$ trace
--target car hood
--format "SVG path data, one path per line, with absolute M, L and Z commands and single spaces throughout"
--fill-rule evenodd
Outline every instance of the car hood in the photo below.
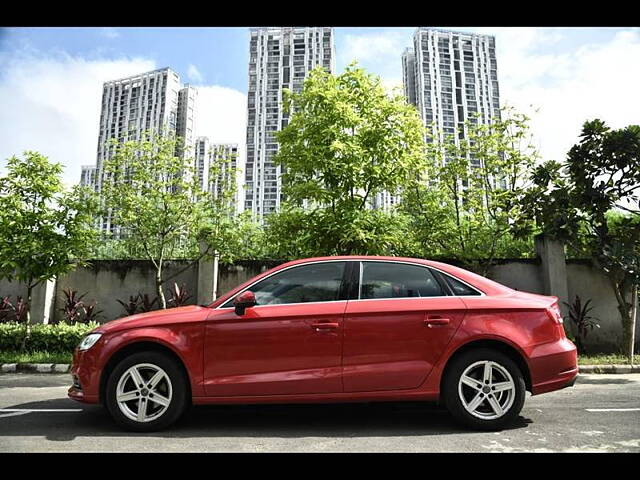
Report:
M 210 312 L 209 308 L 197 305 L 186 306 L 157 310 L 133 315 L 108 322 L 95 329 L 95 331 L 106 333 L 135 328 L 199 321 L 205 320 Z

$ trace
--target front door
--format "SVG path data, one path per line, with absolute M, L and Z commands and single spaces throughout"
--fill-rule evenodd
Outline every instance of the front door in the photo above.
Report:
M 211 396 L 242 396 L 329 393 L 341 392 L 342 329 L 347 300 L 345 273 L 347 261 L 324 261 L 290 267 L 265 278 L 248 288 L 255 294 L 257 305 L 247 309 L 243 316 L 236 315 L 231 300 L 213 312 L 207 320 L 204 359 L 206 393 Z
M 398 262 L 362 261 L 361 268 L 359 291 L 356 299 L 349 301 L 345 316 L 343 357 L 343 380 L 345 392 L 355 392 L 417 388 L 424 382 L 463 319 L 466 307 L 460 298 L 453 296 L 449 297 L 428 267 Z

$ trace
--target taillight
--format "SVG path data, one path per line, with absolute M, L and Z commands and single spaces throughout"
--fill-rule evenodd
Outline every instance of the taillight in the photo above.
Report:
M 558 339 L 566 338 L 566 333 L 564 329 L 562 315 L 557 301 L 550 306 L 546 310 L 547 314 L 552 321 L 556 324 L 557 336 Z
M 554 303 L 554 304 L 547 308 L 547 313 L 551 319 L 555 321 L 560 324 L 563 324 L 563 320 L 559 306 L 557 302 Z

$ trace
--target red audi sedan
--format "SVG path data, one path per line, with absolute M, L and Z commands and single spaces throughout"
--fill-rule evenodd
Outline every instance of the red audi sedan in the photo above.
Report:
M 256 276 L 207 306 L 188 306 L 140 314 L 103 324 L 85 337 L 74 353 L 70 397 L 80 402 L 104 404 L 118 425 L 133 431 L 154 431 L 175 423 L 189 404 L 409 401 L 440 401 L 455 419 L 470 427 L 487 430 L 500 429 L 513 420 L 522 409 L 526 391 L 537 395 L 573 385 L 578 374 L 576 347 L 566 338 L 556 297 L 519 292 L 466 270 L 434 261 L 392 257 L 346 256 L 305 259 L 286 263 Z

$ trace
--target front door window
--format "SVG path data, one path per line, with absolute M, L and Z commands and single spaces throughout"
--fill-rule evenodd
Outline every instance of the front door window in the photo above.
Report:
M 343 278 L 346 262 L 323 262 L 293 267 L 273 275 L 255 284 L 249 288 L 255 295 L 258 306 L 267 305 L 334 301 L 344 299 L 341 294 Z M 232 301 L 224 305 L 225 307 L 232 306 Z

